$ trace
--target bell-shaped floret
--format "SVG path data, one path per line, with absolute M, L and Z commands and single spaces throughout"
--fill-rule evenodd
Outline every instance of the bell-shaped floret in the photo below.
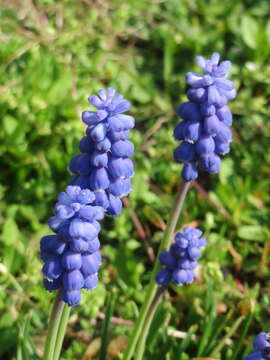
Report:
M 105 191 L 103 190 L 96 190 L 95 193 L 95 205 L 97 205 L 103 207 L 105 209 L 107 209 L 109 205 L 109 202 L 108 197 Z
M 106 136 L 107 131 L 105 123 L 99 123 L 98 125 L 91 127 L 88 128 L 87 132 L 93 141 L 96 142 L 102 141 Z
M 217 109 L 216 116 L 217 114 L 218 119 L 224 123 L 225 125 L 230 126 L 232 125 L 232 114 L 230 110 L 227 106 L 223 106 L 223 107 Z
M 217 140 L 215 136 L 215 152 L 219 154 L 223 155 L 227 154 L 230 150 L 230 147 L 229 142 L 221 143 L 223 142 L 218 141 L 218 138 Z
M 206 101 L 204 102 L 200 105 L 200 109 L 201 113 L 204 117 L 212 116 L 216 114 L 216 107 L 212 104 L 210 104 Z
M 220 157 L 214 153 L 210 154 L 201 156 L 200 157 L 199 161 L 201 166 L 207 171 L 210 173 L 216 173 L 219 171 L 221 163 Z
M 166 251 L 167 252 L 161 252 L 159 256 L 160 263 L 170 269 L 174 269 L 176 266 L 176 260 L 175 258 L 170 252 Z
M 179 259 L 177 263 L 178 268 L 181 268 L 185 270 L 194 270 L 196 268 L 197 262 L 198 261 L 194 261 L 187 257 L 182 257 L 184 258 Z
M 70 249 L 75 252 L 82 253 L 88 251 L 89 247 L 89 245 L 90 241 L 85 240 L 87 239 L 79 238 L 71 238 L 70 243 Z
M 170 281 L 172 276 L 172 272 L 169 270 L 165 268 L 166 269 L 161 269 L 157 274 L 155 278 L 157 283 L 160 285 L 167 285 Z
M 98 281 L 98 276 L 97 274 L 94 274 L 90 275 L 84 278 L 84 288 L 90 290 L 91 290 L 97 287 Z
M 112 155 L 115 157 L 130 157 L 133 153 L 134 151 L 134 147 L 133 143 L 127 140 L 120 140 L 118 141 L 113 143 L 111 149 Z
M 79 290 L 84 286 L 84 279 L 82 274 L 80 270 L 72 270 L 70 271 L 66 271 L 63 275 L 63 285 L 64 289 L 68 291 Z
M 124 177 L 128 178 L 133 176 L 134 172 L 133 162 L 130 159 L 126 158 L 110 157 L 110 159 L 108 165 L 108 171 L 111 177 L 116 178 L 120 177 Z
M 91 254 L 97 251 L 100 247 L 100 242 L 98 238 L 98 237 L 93 240 L 88 242 L 88 246 L 87 253 Z
M 81 255 L 80 253 L 69 250 L 64 253 L 62 257 L 62 265 L 64 269 L 69 270 L 73 270 L 80 269 L 82 264 L 82 260 Z
M 188 142 L 182 142 L 174 151 L 174 157 L 175 161 L 181 163 L 185 162 L 189 162 L 193 160 L 195 155 L 195 145 Z
M 106 118 L 109 114 L 107 111 L 103 110 L 98 110 L 100 111 L 86 111 L 82 112 L 82 120 L 85 124 L 90 125 L 95 125 L 97 124 Z
M 205 118 L 204 117 L 203 125 L 203 129 L 206 134 L 210 136 L 214 136 L 219 132 L 221 123 L 216 115 L 212 115 Z
M 79 161 L 82 155 L 83 154 L 80 154 L 73 156 L 69 163 L 68 168 L 69 171 L 74 174 L 79 174 Z
M 122 210 L 122 201 L 118 198 L 110 194 L 109 197 L 109 205 L 107 209 L 107 212 L 109 215 L 116 216 L 120 214 Z
M 216 141 L 223 143 L 230 142 L 232 139 L 232 133 L 229 127 L 224 124 L 225 123 L 219 122 L 219 127 L 218 131 L 216 135 Z
M 189 244 L 189 239 L 185 236 L 186 235 L 182 233 L 184 232 L 180 232 L 175 235 L 175 241 L 178 246 L 183 249 L 186 249 L 187 248 Z
M 121 140 L 126 140 L 128 138 L 129 134 L 129 130 L 125 130 L 117 132 L 115 131 L 109 130 L 108 133 L 108 138 L 109 138 L 111 142 L 115 142 Z
M 61 296 L 62 300 L 70 306 L 75 306 L 79 304 L 81 295 L 80 290 L 66 291 L 68 290 L 63 289 L 61 293 Z
M 46 278 L 43 279 L 44 286 L 48 291 L 52 291 L 60 289 L 62 285 L 62 279 L 63 278 L 59 277 L 56 279 L 50 279 L 50 280 Z
M 186 83 L 191 86 L 195 88 L 198 88 L 210 86 L 212 83 L 213 85 L 213 78 L 209 75 L 203 75 L 195 73 L 189 72 L 186 75 Z
M 83 254 L 82 258 L 82 262 L 81 271 L 84 276 L 85 277 L 97 273 L 101 263 L 101 257 L 98 251 L 91 254 Z
M 42 270 L 43 273 L 47 279 L 57 279 L 62 274 L 63 270 L 59 256 L 51 256 L 45 263 Z
M 186 283 L 189 280 L 187 271 L 182 269 L 176 269 L 178 270 L 174 270 L 172 274 L 172 279 L 177 285 L 181 285 Z
M 205 101 L 206 101 L 207 97 L 207 90 L 204 88 L 192 88 L 188 90 L 187 95 L 188 99 L 193 102 L 201 103 Z
M 95 220 L 102 220 L 104 217 L 104 208 L 100 206 L 98 206 L 86 205 L 80 209 L 79 213 L 81 217 L 90 222 L 92 222 Z
M 194 143 L 195 142 L 199 139 L 201 131 L 201 122 L 197 121 L 187 121 L 186 124 L 184 131 L 184 140 L 189 141 Z
M 130 179 L 126 179 L 118 178 L 116 179 L 111 181 L 109 188 L 109 192 L 116 197 L 120 197 L 127 194 L 131 191 L 131 184 Z
M 46 251 L 56 255 L 62 255 L 66 247 L 66 243 L 63 241 L 59 235 L 49 235 L 41 238 L 40 244 L 40 248 L 41 252 L 44 251 Z
M 95 143 L 95 149 L 100 152 L 107 152 L 109 151 L 111 147 L 111 143 L 109 139 L 106 136 L 104 139 L 100 141 Z
M 108 161 L 108 156 L 106 152 L 104 153 L 98 152 L 100 151 L 94 151 L 90 157 L 90 163 L 95 167 L 107 167 Z
M 196 166 L 193 162 L 189 162 L 184 164 L 182 172 L 182 176 L 183 180 L 187 182 L 195 180 L 198 176 L 198 170 Z
M 90 176 L 89 182 L 90 186 L 91 189 L 95 190 L 102 189 L 106 189 L 109 187 L 110 183 L 110 182 L 107 171 L 105 168 L 94 168 Z
M 83 153 L 91 153 L 94 149 L 95 144 L 93 140 L 88 136 L 84 136 L 81 140 L 79 144 L 79 150 Z
M 200 256 L 200 249 L 197 247 L 188 247 L 188 254 L 191 260 L 196 261 Z
M 85 240 L 91 241 L 92 240 L 97 236 L 98 232 L 96 228 L 92 222 L 84 221 L 78 218 L 74 218 L 71 222 L 69 226 L 69 233 L 72 238 L 82 238 Z
M 177 115 L 185 120 L 188 120 L 196 122 L 198 122 L 202 119 L 201 118 L 200 108 L 198 104 L 194 102 L 185 102 L 181 104 L 180 104 L 177 110 Z
M 214 152 L 215 147 L 215 143 L 212 137 L 210 136 L 201 136 L 197 142 L 196 143 L 196 152 L 200 155 L 210 154 Z

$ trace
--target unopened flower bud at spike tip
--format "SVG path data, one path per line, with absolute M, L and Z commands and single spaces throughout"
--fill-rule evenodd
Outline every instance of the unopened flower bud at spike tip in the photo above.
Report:
M 227 79 L 228 71 L 231 66 L 231 61 L 223 61 L 219 63 L 220 55 L 214 52 L 209 60 L 201 56 L 196 56 L 196 62 L 205 74 L 199 74 L 190 72 L 186 74 L 186 83 L 191 86 L 187 93 L 188 101 L 179 105 L 177 111 L 178 116 L 184 120 L 177 124 L 174 131 L 175 140 L 183 142 L 174 150 L 174 158 L 176 162 L 184 163 L 182 174 L 184 181 L 192 181 L 198 177 L 198 167 L 202 168 L 206 171 L 213 174 L 218 172 L 222 161 L 218 155 L 224 155 L 228 153 L 230 149 L 229 143 L 232 141 L 232 134 L 229 128 L 232 123 L 232 115 L 227 105 L 228 101 L 232 99 L 236 96 L 236 91 L 234 88 L 233 82 Z M 195 145 L 196 153 L 194 155 L 194 147 Z M 205 141 L 208 137 L 209 141 Z

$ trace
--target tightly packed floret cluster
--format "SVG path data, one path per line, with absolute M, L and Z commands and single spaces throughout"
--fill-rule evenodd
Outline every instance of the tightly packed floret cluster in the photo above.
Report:
M 270 333 L 261 332 L 257 337 L 256 337 L 253 343 L 254 352 L 252 352 L 247 356 L 243 359 L 246 360 L 270 360 Z
M 73 158 L 69 165 L 70 171 L 76 175 L 71 181 L 65 192 L 60 193 L 55 208 L 55 214 L 49 221 L 49 226 L 56 234 L 43 237 L 40 244 L 41 250 L 41 258 L 44 262 L 43 271 L 45 288 L 50 291 L 60 289 L 62 298 L 68 305 L 73 306 L 78 304 L 80 300 L 80 290 L 84 288 L 90 290 L 96 287 L 98 280 L 97 273 L 101 263 L 101 256 L 99 252 L 100 244 L 98 237 L 100 226 L 99 222 L 104 216 L 105 212 L 114 216 L 119 215 L 122 209 L 122 203 L 120 199 L 131 191 L 130 179 L 134 174 L 133 163 L 129 158 L 134 152 L 134 145 L 127 140 L 130 129 L 134 127 L 134 118 L 122 113 L 130 109 L 130 104 L 121 94 L 117 94 L 113 88 L 108 88 L 107 91 L 99 90 L 99 96 L 94 95 L 89 97 L 89 102 L 95 107 L 97 111 L 85 111 L 82 115 L 83 122 L 87 124 L 86 135 L 82 139 L 79 146 L 81 153 Z
M 177 111 L 178 116 L 184 120 L 177 124 L 174 130 L 174 136 L 176 140 L 182 141 L 180 145 L 174 150 L 174 158 L 176 162 L 184 163 L 182 172 L 182 176 L 185 181 L 190 181 L 198 178 L 198 166 L 210 173 L 218 173 L 221 164 L 221 160 L 219 155 L 223 155 L 229 152 L 232 135 L 230 128 L 232 121 L 232 114 L 226 103 L 237 95 L 234 87 L 233 82 L 227 79 L 228 71 L 231 66 L 231 61 L 222 61 L 219 65 L 220 54 L 214 53 L 209 61 L 201 56 L 196 57 L 196 61 L 205 74 L 194 73 L 190 72 L 186 74 L 186 83 L 192 87 L 187 91 L 188 102 L 180 104 Z
M 182 232 L 177 233 L 175 237 L 175 243 L 172 244 L 169 251 L 160 253 L 159 259 L 161 264 L 166 266 L 158 272 L 156 276 L 156 282 L 160 285 L 167 285 L 171 280 L 178 285 L 181 285 L 191 283 L 194 279 L 194 270 L 197 266 L 197 262 L 200 256 L 200 248 L 205 246 L 207 244 L 207 240 L 201 237 L 202 231 L 196 228 L 190 227 L 185 227 Z
M 130 158 L 134 151 L 134 146 L 128 139 L 130 129 L 134 127 L 134 117 L 122 113 L 130 109 L 130 103 L 120 94 L 115 93 L 115 89 L 108 87 L 107 91 L 101 90 L 98 91 L 99 96 L 94 95 L 90 96 L 88 100 L 96 109 L 96 111 L 84 111 L 82 115 L 82 120 L 87 125 L 86 136 L 83 137 L 79 145 L 79 150 L 83 153 L 73 157 L 70 163 L 69 168 L 72 173 L 76 175 L 69 184 L 75 185 L 92 190 L 95 194 L 95 204 L 103 207 L 108 214 L 115 216 L 120 214 L 122 207 L 121 197 L 127 195 L 131 190 L 131 184 L 130 179 L 134 173 L 133 164 Z
M 80 300 L 80 289 L 86 289 L 90 290 L 96 287 L 98 280 L 97 272 L 101 263 L 101 256 L 99 252 L 100 243 L 98 237 L 100 226 L 99 222 L 104 216 L 104 211 L 103 207 L 93 205 L 95 201 L 95 193 L 87 189 L 82 189 L 78 186 L 68 186 L 65 191 L 60 193 L 58 197 L 58 201 L 55 206 L 55 215 L 49 219 L 49 226 L 56 234 L 43 237 L 40 242 L 41 258 L 44 263 L 43 270 L 45 288 L 50 291 L 61 289 L 61 294 L 62 300 L 70 306 L 74 306 L 78 304 Z

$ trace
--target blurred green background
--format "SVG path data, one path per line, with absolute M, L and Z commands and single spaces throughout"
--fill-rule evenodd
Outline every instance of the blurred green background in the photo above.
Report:
M 39 256 L 39 238 L 48 233 L 47 219 L 51 215 L 58 191 L 62 190 L 70 177 L 67 171 L 68 160 L 78 152 L 77 145 L 85 130 L 80 118 L 81 111 L 88 109 L 87 97 L 101 88 L 113 86 L 133 103 L 132 111 L 137 125 L 131 136 L 136 146 L 136 175 L 133 181 L 133 191 L 121 216 L 104 222 L 101 236 L 103 262 L 98 289 L 83 295 L 81 306 L 73 310 L 61 359 L 98 359 L 102 321 L 111 294 L 115 292 L 116 300 L 111 321 L 108 357 L 117 359 L 124 348 L 143 298 L 143 293 L 179 180 L 180 166 L 172 162 L 172 151 L 176 144 L 172 137 L 172 130 L 176 123 L 175 108 L 178 103 L 186 100 L 185 71 L 199 71 L 193 59 L 197 55 L 209 56 L 214 50 L 234 63 L 231 74 L 239 93 L 231 105 L 235 120 L 233 126 L 234 140 L 231 153 L 223 159 L 221 172 L 214 177 L 203 173 L 190 191 L 178 229 L 185 224 L 199 225 L 210 240 L 202 258 L 196 281 L 193 285 L 171 289 L 159 308 L 149 335 L 145 359 L 185 360 L 206 357 L 212 359 L 239 360 L 250 351 L 252 338 L 262 329 L 270 330 L 269 296 L 270 292 L 269 267 L 270 253 L 269 209 L 270 143 L 270 61 L 270 2 L 266 0 L 227 1 L 211 0 L 118 0 L 23 0 L 2 0 L 0 14 L 0 152 L 1 156 L 0 217 L 0 359 L 36 359 L 41 356 L 46 332 L 49 308 L 54 296 L 43 289 Z

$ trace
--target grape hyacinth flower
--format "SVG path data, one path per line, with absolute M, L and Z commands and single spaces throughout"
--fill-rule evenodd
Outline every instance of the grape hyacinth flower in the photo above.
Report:
M 95 196 L 93 192 L 88 189 L 82 189 L 78 186 L 67 186 L 66 191 L 59 194 L 58 201 L 55 206 L 55 215 L 49 219 L 49 226 L 56 234 L 45 236 L 40 241 L 41 258 L 44 263 L 43 270 L 45 288 L 50 291 L 61 289 L 61 299 L 70 306 L 74 306 L 78 304 L 80 300 L 80 289 L 86 289 L 91 290 L 95 288 L 98 282 L 98 278 L 97 273 L 101 263 L 101 256 L 99 252 L 100 243 L 98 237 L 100 229 L 99 220 L 102 220 L 104 216 L 104 211 L 103 207 L 93 205 L 95 201 Z
M 192 87 L 187 91 L 188 102 L 181 103 L 177 110 L 178 116 L 184 120 L 177 124 L 174 130 L 174 135 L 175 139 L 182 142 L 174 151 L 174 158 L 176 162 L 184 164 L 182 174 L 184 181 L 190 181 L 198 178 L 198 166 L 210 173 L 218 173 L 221 163 L 220 155 L 224 155 L 229 152 L 232 139 L 232 134 L 230 127 L 232 124 L 232 114 L 226 103 L 237 95 L 234 87 L 233 82 L 227 79 L 229 70 L 231 66 L 231 61 L 223 61 L 219 63 L 220 55 L 214 52 L 209 60 L 201 56 L 196 57 L 196 62 L 205 74 L 201 74 L 189 72 L 186 75 L 186 83 Z
M 100 245 L 98 235 L 100 228 L 99 220 L 103 218 L 105 213 L 115 216 L 120 214 L 123 206 L 120 198 L 128 194 L 131 190 L 130 178 L 134 175 L 133 163 L 129 158 L 134 150 L 133 144 L 127 140 L 130 129 L 134 127 L 134 118 L 122 113 L 130 109 L 130 104 L 121 94 L 117 94 L 113 88 L 108 88 L 107 91 L 99 90 L 99 96 L 94 95 L 89 97 L 89 102 L 96 107 L 96 111 L 85 111 L 82 115 L 83 122 L 87 124 L 86 134 L 80 142 L 79 148 L 82 153 L 73 157 L 69 165 L 70 171 L 76 175 L 71 181 L 65 192 L 60 193 L 55 208 L 55 214 L 49 221 L 49 226 L 56 234 L 43 237 L 40 244 L 41 250 L 41 258 L 44 262 L 43 271 L 45 288 L 50 291 L 61 289 L 60 290 L 62 300 L 72 307 L 80 302 L 80 290 L 84 288 L 90 290 L 96 287 L 98 281 L 97 272 L 101 263 L 101 257 L 99 251 Z
M 167 285 L 172 280 L 176 285 L 190 284 L 194 279 L 194 270 L 197 266 L 197 262 L 200 256 L 200 248 L 205 246 L 207 244 L 207 240 L 201 237 L 202 231 L 196 228 L 190 227 L 185 227 L 182 232 L 177 233 L 175 236 L 175 243 L 172 244 L 169 251 L 163 252 L 160 253 L 159 258 L 160 263 L 166 267 L 162 269 L 156 274 L 156 282 L 160 285 Z
M 90 96 L 88 100 L 96 109 L 96 111 L 84 111 L 82 115 L 83 122 L 87 125 L 86 134 L 82 139 L 79 146 L 80 154 L 73 157 L 70 163 L 69 168 L 72 173 L 76 175 L 69 184 L 75 185 L 92 190 L 95 194 L 95 205 L 102 206 L 109 215 L 115 216 L 120 214 L 122 207 L 122 203 L 120 199 L 131 191 L 131 184 L 130 179 L 134 173 L 133 163 L 130 158 L 134 151 L 134 145 L 128 139 L 130 129 L 134 127 L 135 122 L 133 117 L 123 113 L 130 109 L 130 104 L 121 94 L 117 94 L 113 88 L 109 87 L 106 92 L 102 90 L 97 91 L 99 96 L 94 95 Z
M 254 351 L 252 352 L 243 359 L 246 360 L 270 360 L 270 333 L 267 333 L 263 332 L 258 335 L 257 336 L 253 342 L 253 345 Z

